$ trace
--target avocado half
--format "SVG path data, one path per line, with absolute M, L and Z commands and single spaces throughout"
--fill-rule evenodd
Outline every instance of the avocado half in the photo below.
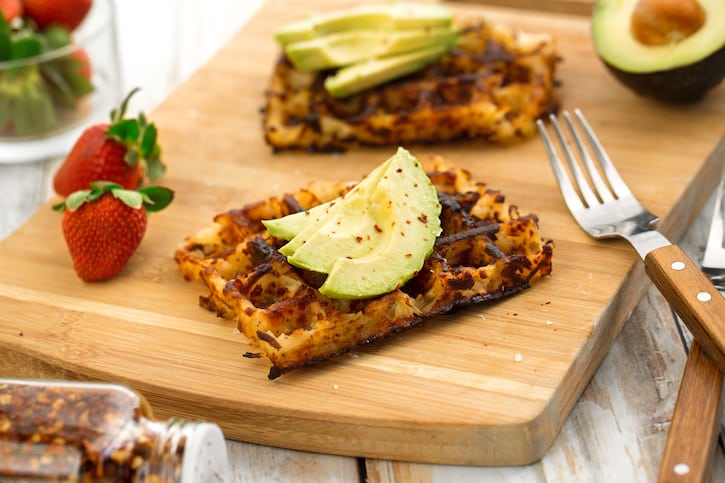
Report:
M 669 102 L 693 102 L 699 100 L 711 89 L 718 85 L 725 76 L 725 0 L 697 0 L 705 15 L 703 24 L 692 34 L 675 42 L 658 45 L 647 45 L 639 41 L 633 33 L 631 26 L 632 15 L 640 0 L 599 0 L 595 6 L 592 17 L 592 32 L 594 44 L 599 57 L 618 80 L 638 94 Z

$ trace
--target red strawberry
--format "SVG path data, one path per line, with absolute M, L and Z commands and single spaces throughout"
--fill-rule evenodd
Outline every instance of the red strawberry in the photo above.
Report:
M 0 0 L 0 13 L 8 23 L 17 17 L 22 16 L 23 12 L 23 6 L 20 0 Z
M 157 131 L 154 123 L 148 123 L 142 112 L 137 119 L 124 119 L 128 101 L 138 89 L 133 89 L 118 109 L 111 112 L 111 124 L 97 124 L 88 128 L 83 132 L 54 176 L 53 183 L 54 191 L 63 196 L 67 196 L 76 191 L 87 188 L 94 181 L 108 181 L 116 183 L 127 189 L 136 189 L 145 177 L 152 181 L 162 175 L 165 169 L 160 157 L 161 150 L 156 141 Z
M 92 70 L 90 58 L 88 54 L 84 49 L 79 47 L 71 53 L 71 57 L 75 60 L 77 67 L 77 72 L 86 80 L 90 82 L 92 77 Z
M 39 28 L 43 29 L 52 23 L 56 23 L 65 26 L 71 31 L 78 27 L 90 10 L 92 5 L 92 0 L 23 0 L 26 15 L 35 21 Z
M 126 264 L 141 243 L 147 226 L 147 211 L 158 211 L 166 207 L 173 199 L 173 192 L 165 188 L 150 187 L 137 191 L 124 190 L 116 183 L 93 183 L 90 190 L 81 190 L 70 195 L 66 201 L 54 206 L 57 211 L 64 211 L 62 230 L 78 277 L 87 282 L 101 281 L 116 275 Z

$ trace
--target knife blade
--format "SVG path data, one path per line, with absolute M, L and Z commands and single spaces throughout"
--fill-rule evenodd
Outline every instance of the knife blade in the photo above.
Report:
M 702 269 L 710 278 L 721 293 L 725 290 L 725 234 L 724 230 L 725 210 L 725 204 L 722 199 L 725 195 L 725 179 L 722 179 L 716 194 L 712 221 L 702 264 Z
M 659 471 L 659 482 L 694 482 L 705 481 L 710 475 L 718 434 L 723 445 L 723 430 L 720 419 L 723 382 L 723 374 L 712 360 L 705 354 L 684 325 L 675 314 L 675 316 L 688 356 L 680 385 Z M 712 219 L 701 270 L 708 275 L 721 293 L 725 290 L 725 242 L 723 227 L 725 216 L 723 199 L 725 178 L 722 178 L 716 191 Z

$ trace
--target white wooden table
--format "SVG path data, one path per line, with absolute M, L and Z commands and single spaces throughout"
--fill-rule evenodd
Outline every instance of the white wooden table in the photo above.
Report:
M 232 441 L 228 443 L 233 481 L 285 481 L 454 482 L 465 481 L 542 482 L 597 481 L 638 482 L 655 480 L 665 441 L 686 355 L 671 309 L 656 290 L 651 288 L 639 304 L 570 415 L 554 445 L 540 462 L 524 467 L 483 468 L 404 463 L 315 454 L 267 447 Z M 144 88 L 132 107 L 149 112 L 243 25 L 260 2 L 181 0 L 157 0 L 153 2 L 125 0 L 117 5 L 124 92 L 137 84 Z M 0 239 L 9 235 L 47 202 L 51 194 L 50 184 L 59 159 L 20 164 L 0 163 Z M 701 258 L 712 206 L 712 199 L 688 231 L 683 246 L 696 261 Z M 713 481 L 725 481 L 725 455 L 722 442 L 718 445 L 713 472 Z M 158 15 L 172 16 L 176 22 L 158 22 Z

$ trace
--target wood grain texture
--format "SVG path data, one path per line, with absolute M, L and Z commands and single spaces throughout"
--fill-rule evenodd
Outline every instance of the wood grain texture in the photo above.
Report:
M 0 374 L 108 379 L 126 383 L 145 394 L 161 417 L 172 415 L 200 417 L 221 423 L 227 437 L 269 445 L 356 456 L 465 464 L 524 464 L 538 460 L 551 445 L 571 409 L 649 284 L 635 255 L 624 243 L 592 241 L 575 226 L 561 201 L 538 140 L 503 148 L 476 142 L 410 148 L 419 156 L 437 152 L 468 168 L 476 177 L 501 190 L 524 211 L 540 214 L 543 232 L 557 242 L 555 275 L 517 297 L 440 318 L 350 356 L 270 382 L 265 380 L 266 363 L 240 357 L 248 348 L 233 327 L 196 306 L 201 287 L 181 281 L 170 255 L 185 235 L 209 223 L 214 213 L 297 187 L 311 179 L 357 179 L 390 154 L 384 149 L 363 149 L 343 155 L 274 154 L 263 144 L 258 109 L 276 49 L 270 34 L 277 24 L 310 11 L 303 3 L 270 1 L 250 24 L 208 64 L 151 114 L 160 130 L 169 172 L 163 182 L 178 192 L 173 206 L 153 216 L 144 244 L 121 276 L 105 284 L 84 285 L 74 277 L 60 233 L 58 216 L 45 207 L 0 246 L 0 352 Z M 556 32 L 563 55 L 560 95 L 565 107 L 581 106 L 630 185 L 650 210 L 664 216 L 663 230 L 677 239 L 714 187 L 714 166 L 703 161 L 721 135 L 717 120 L 722 118 L 725 102 L 722 88 L 711 94 L 706 105 L 671 108 L 638 98 L 614 83 L 593 55 L 586 22 L 581 18 L 486 9 L 496 19 L 531 30 Z M 461 15 L 480 15 L 480 6 L 454 6 Z
M 595 0 L 539 0 L 535 2 L 531 0 L 462 0 L 482 5 L 512 8 L 519 8 L 527 10 L 535 10 L 559 13 L 564 14 L 573 14 L 585 16 L 589 16 L 594 8 Z
M 660 468 L 658 479 L 660 483 L 679 482 L 700 482 L 707 481 L 711 474 L 712 464 L 720 423 L 721 398 L 723 383 L 723 374 L 716 363 L 706 354 L 696 339 L 691 346 L 685 367 Z

